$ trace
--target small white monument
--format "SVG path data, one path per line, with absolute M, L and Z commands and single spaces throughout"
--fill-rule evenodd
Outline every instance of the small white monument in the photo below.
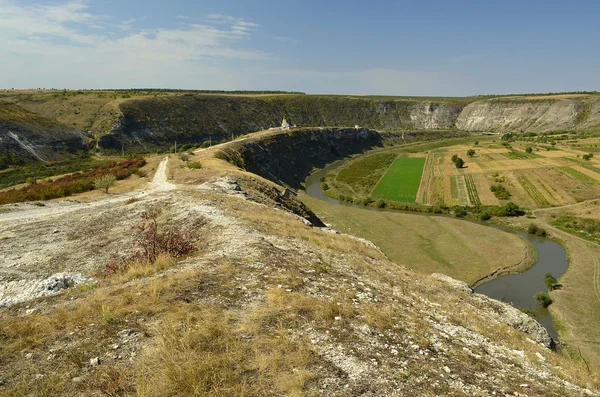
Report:
M 281 128 L 282 130 L 286 130 L 290 129 L 290 125 L 286 120 L 286 118 L 283 118 Z

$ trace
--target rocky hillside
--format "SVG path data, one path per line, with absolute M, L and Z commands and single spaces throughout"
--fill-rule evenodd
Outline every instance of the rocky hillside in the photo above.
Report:
M 456 127 L 461 130 L 472 131 L 519 132 L 544 132 L 560 130 L 583 130 L 600 127 L 600 98 L 584 99 L 577 97 L 569 97 L 559 98 L 545 97 L 547 98 L 517 99 L 495 99 L 474 102 L 466 106 L 456 120 Z
M 233 142 L 221 150 L 224 155 L 231 163 L 237 164 L 249 171 L 280 184 L 286 184 L 296 188 L 314 168 L 321 168 L 332 162 L 382 145 L 381 138 L 376 132 L 363 128 L 359 129 L 349 128 L 330 128 L 312 129 L 307 128 L 294 130 L 276 132 L 265 137 L 255 137 Z
M 119 105 L 123 115 L 111 133 L 100 138 L 99 145 L 111 149 L 123 138 L 132 146 L 142 142 L 151 145 L 171 144 L 176 140 L 180 142 L 201 142 L 208 139 L 221 140 L 247 133 L 279 126 L 284 116 L 292 124 L 300 126 L 336 126 L 347 127 L 357 125 L 387 131 L 435 129 L 451 129 L 463 105 L 440 102 L 397 100 L 380 100 L 356 98 L 297 95 L 266 97 L 249 97 L 186 95 L 174 97 L 145 98 L 126 101 Z
M 388 260 L 372 243 L 325 228 L 311 227 L 301 218 L 284 210 L 267 192 L 281 187 L 212 156 L 224 147 L 200 152 L 192 159 L 203 163 L 202 170 L 187 170 L 176 156 L 170 158 L 167 171 L 161 164 L 152 183 L 141 191 L 90 200 L 50 203 L 45 208 L 26 204 L 8 207 L 0 214 L 1 256 L 2 301 L 9 307 L 0 308 L 0 395 L 112 395 L 163 396 L 167 395 L 324 396 L 426 396 L 430 395 L 595 396 L 600 383 L 582 364 L 550 351 L 548 335 L 539 324 L 512 307 L 473 293 L 467 285 L 442 276 L 424 277 Z M 160 230 L 183 235 L 195 248 L 186 255 L 139 262 L 116 268 L 108 266 L 113 252 L 130 255 L 142 241 L 131 229 L 147 221 L 150 212 Z M 6 298 L 25 291 L 31 300 Z M 99 278 L 99 284 L 85 278 L 91 275 Z
M 9 163 L 14 163 L 24 159 L 47 161 L 55 159 L 67 153 L 73 153 L 85 148 L 88 138 L 85 134 L 76 129 L 67 127 L 51 119 L 40 115 L 13 104 L 0 102 L 0 157 L 7 158 Z
M 75 128 L 93 136 L 99 148 L 107 150 L 120 150 L 122 145 L 132 151 L 148 151 L 167 148 L 176 142 L 197 144 L 206 140 L 219 141 L 256 131 L 279 126 L 284 116 L 293 125 L 304 127 L 352 127 L 356 125 L 386 133 L 425 131 L 506 132 L 542 132 L 560 130 L 590 131 L 600 128 L 600 96 L 591 94 L 542 96 L 516 96 L 492 98 L 419 98 L 306 95 L 255 95 L 153 94 L 145 93 L 129 94 L 105 92 L 33 93 L 5 93 L 0 95 L 0 101 L 13 104 L 71 129 Z

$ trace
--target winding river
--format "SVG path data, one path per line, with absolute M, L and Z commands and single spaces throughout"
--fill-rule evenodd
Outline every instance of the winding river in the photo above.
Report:
M 498 277 L 478 286 L 474 291 L 501 301 L 509 303 L 518 308 L 535 310 L 535 317 L 548 331 L 553 340 L 558 340 L 558 335 L 553 326 L 552 319 L 549 311 L 541 306 L 533 297 L 538 292 L 548 290 L 543 282 L 543 277 L 547 272 L 558 278 L 569 268 L 565 250 L 562 246 L 549 239 L 541 237 L 528 235 L 524 233 L 507 230 L 506 231 L 517 234 L 526 239 L 534 246 L 537 252 L 537 261 L 530 269 L 518 274 L 512 274 Z M 320 200 L 339 205 L 376 211 L 396 211 L 392 210 L 360 206 L 343 202 L 325 195 L 320 188 L 320 179 L 332 170 L 342 165 L 347 160 L 341 160 L 315 172 L 308 177 L 305 184 L 307 195 Z M 436 216 L 428 214 L 420 214 L 424 216 Z

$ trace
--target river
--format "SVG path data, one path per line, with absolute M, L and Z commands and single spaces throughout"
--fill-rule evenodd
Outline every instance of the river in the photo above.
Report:
M 532 267 L 521 273 L 502 276 L 487 282 L 477 287 L 474 291 L 501 301 L 509 303 L 518 308 L 535 310 L 535 319 L 544 326 L 555 341 L 559 337 L 553 326 L 552 319 L 549 311 L 541 306 L 533 297 L 536 293 L 542 291 L 546 293 L 547 289 L 543 282 L 543 278 L 546 273 L 551 273 L 554 277 L 558 278 L 569 268 L 565 250 L 562 246 L 547 238 L 529 235 L 524 233 L 507 230 L 506 231 L 517 234 L 526 239 L 534 246 L 537 252 L 537 261 Z M 333 169 L 342 165 L 345 160 L 340 160 L 311 174 L 306 180 L 306 193 L 311 197 L 331 203 L 356 208 L 368 209 L 375 211 L 395 211 L 386 209 L 379 209 L 371 207 L 365 207 L 340 201 L 324 194 L 320 188 L 320 179 Z M 420 214 L 424 216 L 436 216 L 427 214 Z

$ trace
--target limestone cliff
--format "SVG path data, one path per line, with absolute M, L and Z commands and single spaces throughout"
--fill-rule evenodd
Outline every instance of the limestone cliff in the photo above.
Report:
M 582 130 L 600 127 L 600 99 L 572 98 L 562 98 L 522 99 L 494 99 L 474 102 L 465 107 L 456 120 L 456 127 L 461 130 L 472 131 L 522 132 L 544 132 L 560 130 Z

